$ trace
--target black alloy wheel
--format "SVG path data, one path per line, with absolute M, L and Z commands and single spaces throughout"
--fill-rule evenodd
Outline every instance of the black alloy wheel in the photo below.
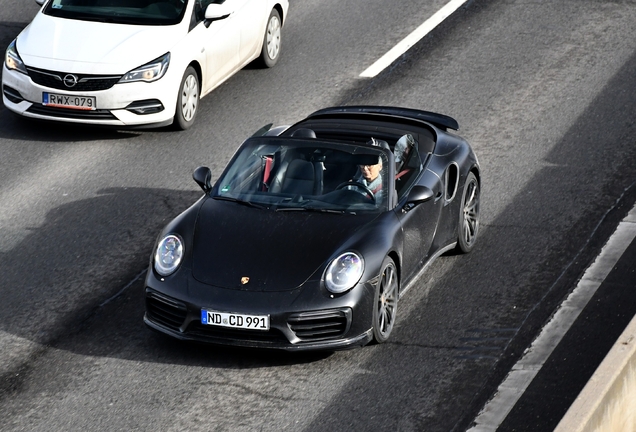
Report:
M 462 253 L 469 253 L 474 247 L 479 230 L 480 187 L 479 183 L 474 173 L 470 172 L 467 177 L 462 195 L 461 205 L 459 215 L 458 238 L 458 243 L 457 248 Z
M 383 343 L 388 339 L 393 329 L 397 316 L 397 310 L 399 294 L 399 286 L 397 270 L 394 262 L 391 258 L 386 257 L 383 263 L 381 272 L 376 286 L 373 307 L 373 335 L 376 343 Z

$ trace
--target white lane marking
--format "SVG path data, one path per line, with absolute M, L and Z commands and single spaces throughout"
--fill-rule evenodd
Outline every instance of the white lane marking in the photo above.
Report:
M 376 76 L 414 45 L 464 4 L 468 0 L 452 0 L 448 3 L 389 51 L 372 65 L 359 75 L 360 77 L 367 78 L 372 78 Z
M 635 205 L 610 238 L 595 261 L 587 270 L 575 289 L 561 305 L 549 323 L 545 326 L 540 334 L 523 356 L 514 366 L 491 400 L 486 404 L 475 420 L 475 425 L 467 432 L 495 432 L 520 398 L 552 352 L 572 325 L 583 309 L 613 268 L 628 247 L 636 237 L 636 207 Z

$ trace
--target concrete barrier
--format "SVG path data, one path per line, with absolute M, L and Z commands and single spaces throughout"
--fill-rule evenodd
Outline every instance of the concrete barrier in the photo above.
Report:
M 636 316 L 624 331 L 567 412 L 554 432 L 624 432 L 636 431 Z

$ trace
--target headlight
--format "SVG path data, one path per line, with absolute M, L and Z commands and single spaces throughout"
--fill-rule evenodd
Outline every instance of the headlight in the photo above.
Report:
M 146 64 L 127 73 L 119 80 L 119 83 L 126 83 L 143 81 L 146 82 L 153 82 L 163 77 L 167 71 L 170 60 L 170 53 L 168 53 Z
M 352 288 L 359 280 L 362 275 L 364 267 L 364 261 L 359 255 L 353 252 L 346 252 L 334 259 L 330 264 L 327 269 L 325 277 L 325 284 L 327 289 L 334 293 L 342 293 Z
M 10 70 L 15 70 L 24 74 L 28 74 L 27 70 L 18 53 L 16 46 L 16 40 L 13 40 L 6 50 L 5 57 L 5 63 L 6 67 Z
M 173 234 L 165 236 L 159 243 L 154 258 L 154 268 L 161 276 L 166 276 L 174 272 L 178 268 L 184 253 L 183 241 L 177 236 Z

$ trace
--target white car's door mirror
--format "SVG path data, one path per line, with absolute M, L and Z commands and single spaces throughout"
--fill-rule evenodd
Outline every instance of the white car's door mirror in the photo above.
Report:
M 234 11 L 232 7 L 225 4 L 219 4 L 213 3 L 208 5 L 205 11 L 205 17 L 204 15 L 206 21 L 211 21 L 224 19 L 230 16 Z

